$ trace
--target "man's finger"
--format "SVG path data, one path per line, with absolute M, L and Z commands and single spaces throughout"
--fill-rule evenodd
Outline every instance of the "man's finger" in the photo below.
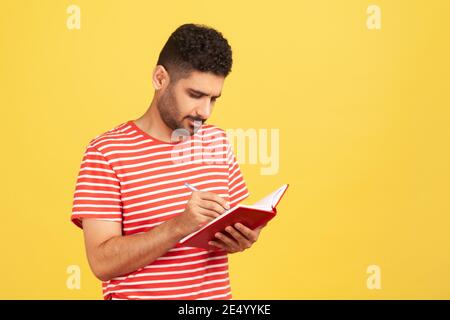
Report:
M 235 225 L 236 229 L 240 231 L 244 236 L 252 242 L 254 242 L 257 240 L 257 236 L 255 232 L 249 228 L 245 226 L 240 223 L 236 223 Z
M 231 249 L 234 250 L 239 250 L 239 246 L 238 243 L 230 238 L 219 232 L 215 234 L 215 237 L 220 240 L 227 246 Z
M 224 245 L 218 241 L 209 241 L 208 244 L 216 247 L 219 249 L 227 250 L 228 249 L 224 246 L 226 245 Z
M 231 226 L 228 226 L 225 230 L 232 235 L 234 239 L 237 240 L 241 247 L 246 248 L 250 248 L 252 243 L 246 238 L 237 230 Z
M 226 209 L 229 209 L 230 207 L 226 200 L 216 194 L 212 192 L 202 192 L 199 194 L 201 199 L 207 200 L 214 201 L 219 204 Z
M 214 201 L 206 200 L 201 200 L 198 205 L 202 208 L 209 210 L 215 211 L 219 215 L 225 212 L 225 210 L 221 205 Z
M 221 215 L 216 212 L 215 211 L 202 208 L 200 208 L 198 212 L 199 213 L 206 216 L 211 217 L 213 219 Z

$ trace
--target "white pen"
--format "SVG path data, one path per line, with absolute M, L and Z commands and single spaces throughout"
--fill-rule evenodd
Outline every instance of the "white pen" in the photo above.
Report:
M 184 185 L 188 188 L 193 191 L 199 191 L 199 190 L 190 184 L 186 182 Z

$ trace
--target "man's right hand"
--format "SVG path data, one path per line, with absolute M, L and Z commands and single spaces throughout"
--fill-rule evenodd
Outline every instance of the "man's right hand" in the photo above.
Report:
M 197 230 L 202 226 L 222 214 L 230 208 L 228 203 L 222 198 L 213 192 L 197 191 L 193 191 L 190 199 L 187 203 L 184 212 L 174 218 L 177 227 L 183 235 L 187 235 Z

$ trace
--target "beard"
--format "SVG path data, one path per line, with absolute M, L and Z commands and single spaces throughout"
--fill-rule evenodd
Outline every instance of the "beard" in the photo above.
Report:
M 187 131 L 191 135 L 195 134 L 201 126 L 206 120 L 197 117 L 187 116 L 183 117 L 179 110 L 177 102 L 171 86 L 169 86 L 160 99 L 159 103 L 157 103 L 157 108 L 163 121 L 170 129 L 175 130 L 183 129 Z M 188 119 L 194 121 L 194 127 L 190 123 L 184 124 L 183 120 Z

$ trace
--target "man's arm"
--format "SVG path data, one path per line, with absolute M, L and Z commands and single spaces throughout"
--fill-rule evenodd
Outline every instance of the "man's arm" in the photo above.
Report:
M 122 236 L 121 223 L 109 221 L 105 221 L 93 219 L 83 219 L 83 227 L 85 238 L 85 243 L 88 259 L 91 269 L 97 278 L 103 281 L 135 271 L 153 261 L 164 254 L 176 244 L 183 237 L 179 229 L 177 230 L 172 219 L 158 226 L 147 232 L 128 236 Z
M 161 224 L 146 232 L 132 235 L 123 236 L 121 223 L 90 218 L 82 219 L 86 250 L 90 267 L 97 278 L 104 281 L 135 271 L 151 263 L 171 249 L 184 237 L 224 212 L 229 206 L 224 200 L 214 193 L 208 192 L 194 191 L 183 213 Z

